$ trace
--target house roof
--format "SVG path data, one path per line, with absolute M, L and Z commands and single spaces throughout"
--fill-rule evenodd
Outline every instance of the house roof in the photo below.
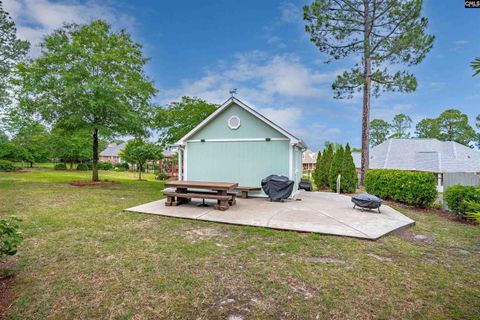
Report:
M 307 147 L 304 142 L 276 124 L 261 114 L 238 99 L 232 96 L 224 103 L 214 111 L 211 115 L 206 118 L 198 125 L 178 141 L 175 145 L 184 145 L 186 141 L 190 137 L 197 132 L 202 128 L 208 123 L 214 119 L 224 110 L 233 104 L 237 105 L 253 115 L 268 125 L 281 133 L 291 140 L 292 143 L 298 144 L 305 148 Z
M 316 163 L 318 154 L 310 150 L 307 150 L 303 152 L 302 157 L 302 163 L 306 164 L 315 163 Z
M 424 171 L 444 173 L 442 172 L 480 172 L 480 153 L 470 148 L 453 141 L 440 141 L 436 139 L 390 139 L 370 149 L 370 168 L 394 169 Z M 356 167 L 359 168 L 361 163 L 361 158 L 359 152 L 352 153 Z
M 117 144 L 115 143 L 110 143 L 107 147 L 107 148 L 103 150 L 100 154 L 100 156 L 114 156 L 118 157 L 120 152 L 121 151 L 125 148 L 126 144 L 126 143 Z

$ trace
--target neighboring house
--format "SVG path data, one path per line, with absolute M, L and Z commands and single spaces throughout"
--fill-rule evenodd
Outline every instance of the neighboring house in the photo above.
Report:
M 451 180 L 455 175 L 458 177 L 462 174 L 468 173 L 474 181 L 476 175 L 480 174 L 480 153 L 470 148 L 455 142 L 449 141 L 440 141 L 436 139 L 390 139 L 370 149 L 370 160 L 369 167 L 372 169 L 392 169 L 433 172 L 437 177 L 437 191 L 443 192 L 444 183 L 447 176 Z M 357 169 L 359 169 L 361 164 L 361 159 L 359 151 L 352 154 Z M 449 182 L 445 185 L 451 185 Z
M 237 182 L 240 186 L 255 187 L 260 187 L 262 179 L 272 174 L 287 176 L 295 182 L 294 193 L 298 188 L 298 184 L 302 175 L 302 152 L 306 149 L 306 145 L 300 140 L 236 98 L 232 96 L 214 112 L 175 144 L 178 152 L 179 170 L 179 179 L 188 180 Z
M 104 162 L 109 162 L 113 164 L 122 162 L 121 158 L 118 154 L 125 148 L 126 144 L 127 143 L 116 144 L 118 143 L 110 143 L 105 150 L 102 151 L 99 155 L 99 161 Z
M 311 174 L 315 169 L 318 153 L 314 152 L 310 150 L 306 150 L 302 155 L 302 159 L 303 169 L 304 174 L 308 174 L 310 176 Z

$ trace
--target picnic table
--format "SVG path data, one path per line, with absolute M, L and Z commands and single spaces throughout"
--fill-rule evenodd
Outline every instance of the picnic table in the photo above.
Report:
M 187 203 L 193 198 L 208 199 L 213 199 L 217 200 L 217 204 L 213 208 L 223 211 L 228 209 L 232 205 L 236 204 L 236 194 L 227 192 L 238 187 L 238 183 L 228 182 L 214 182 L 198 181 L 180 180 L 178 181 L 171 181 L 166 183 L 166 187 L 172 188 L 176 188 L 176 191 L 172 192 L 169 191 L 164 193 L 167 197 L 166 206 L 175 206 Z M 205 192 L 191 189 L 205 189 Z

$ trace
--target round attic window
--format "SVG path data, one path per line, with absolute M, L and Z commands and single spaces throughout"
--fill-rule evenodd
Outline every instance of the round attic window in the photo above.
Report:
M 231 116 L 228 120 L 228 127 L 233 130 L 235 130 L 239 128 L 241 123 L 240 118 L 237 116 Z

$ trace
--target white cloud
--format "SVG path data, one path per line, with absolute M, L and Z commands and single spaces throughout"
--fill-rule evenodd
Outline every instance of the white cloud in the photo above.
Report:
M 290 107 L 288 108 L 279 109 L 271 108 L 263 108 L 257 109 L 260 113 L 281 127 L 293 131 L 297 130 L 300 126 L 300 122 L 302 114 L 301 109 L 294 107 Z
M 65 22 L 85 23 L 100 18 L 106 20 L 116 27 L 131 29 L 135 23 L 134 18 L 119 12 L 112 7 L 97 2 L 89 1 L 82 3 L 78 1 L 68 1 L 61 3 L 51 0 L 3 0 L 5 10 L 10 13 L 17 26 L 17 33 L 20 38 L 30 41 L 32 45 L 31 54 L 36 56 L 39 52 L 38 44 L 44 36 L 60 26 Z
M 301 8 L 294 4 L 289 2 L 285 2 L 280 5 L 279 10 L 280 8 L 280 17 L 281 21 L 287 23 L 291 23 L 302 22 L 303 20 L 303 13 L 301 9 Z
M 278 55 L 270 56 L 260 51 L 253 51 L 235 55 L 232 63 L 228 64 L 223 61 L 217 66 L 207 72 L 198 79 L 184 80 L 179 88 L 160 90 L 163 94 L 161 101 L 166 103 L 185 95 L 196 96 L 217 103 L 221 103 L 228 97 L 229 89 L 238 88 L 238 96 L 254 105 L 258 104 L 264 107 L 273 107 L 274 102 L 282 101 L 284 107 L 290 107 L 295 106 L 299 99 L 312 99 L 330 96 L 328 85 L 335 76 L 335 72 L 322 73 L 307 67 L 295 55 Z M 278 108 L 283 106 L 274 106 Z
M 402 113 L 408 113 L 406 112 L 415 108 L 412 104 L 390 104 L 386 103 L 388 104 L 384 104 L 377 106 L 375 106 L 371 108 L 371 119 L 377 118 L 382 119 L 388 121 L 394 117 L 396 115 Z

